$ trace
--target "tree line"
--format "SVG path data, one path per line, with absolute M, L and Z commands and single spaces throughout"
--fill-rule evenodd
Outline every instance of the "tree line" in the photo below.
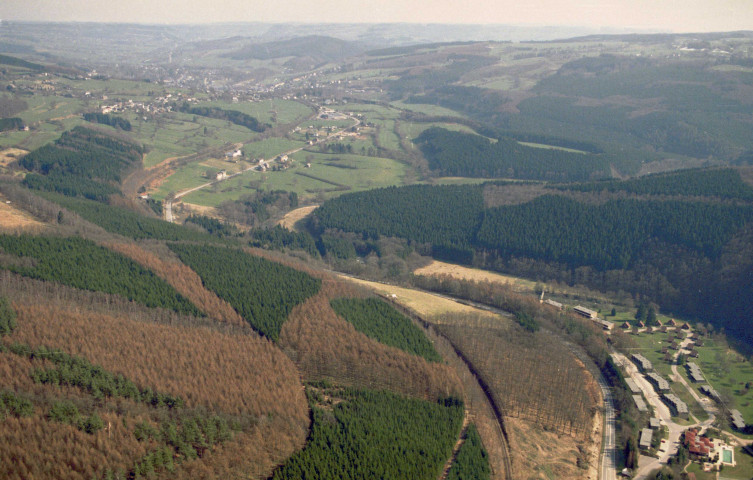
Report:
M 477 429 L 474 424 L 470 424 L 466 430 L 463 443 L 447 475 L 447 480 L 463 480 L 467 479 L 484 480 L 489 480 L 491 475 L 491 471 L 488 460 L 488 454 L 483 445 Z
M 84 219 L 101 227 L 106 231 L 134 239 L 152 239 L 174 241 L 184 240 L 188 241 L 223 242 L 221 238 L 192 228 L 141 215 L 129 209 L 85 199 L 68 197 L 50 192 L 44 192 L 39 195 L 79 215 Z
M 19 130 L 23 128 L 24 124 L 22 119 L 17 117 L 11 117 L 9 118 L 0 118 L 0 132 L 5 131 Z
M 83 116 L 84 120 L 89 122 L 102 124 L 114 127 L 115 128 L 126 131 L 131 131 L 132 127 L 130 122 L 124 118 L 97 112 L 85 113 Z
M 185 113 L 207 117 L 221 120 L 225 120 L 237 125 L 245 127 L 255 132 L 262 132 L 272 125 L 260 123 L 255 117 L 236 110 L 227 110 L 217 107 L 208 107 L 190 106 L 187 102 L 178 107 L 178 111 Z
M 658 174 L 622 181 L 615 180 L 571 185 L 565 185 L 555 187 L 564 190 L 574 190 L 584 192 L 625 192 L 638 195 L 664 195 L 710 197 L 748 201 L 753 201 L 753 188 L 742 180 L 738 170 L 729 168 L 719 168 L 715 169 L 695 169 L 664 174 Z

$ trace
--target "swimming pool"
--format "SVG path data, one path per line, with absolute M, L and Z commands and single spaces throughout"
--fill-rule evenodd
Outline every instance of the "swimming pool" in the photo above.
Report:
M 733 454 L 732 450 L 724 449 L 722 452 L 722 462 L 724 463 L 731 464 L 733 460 Z

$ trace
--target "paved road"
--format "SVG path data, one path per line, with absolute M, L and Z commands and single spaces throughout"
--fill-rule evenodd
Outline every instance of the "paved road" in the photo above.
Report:
M 616 429 L 616 413 L 614 408 L 614 404 L 610 388 L 603 376 L 599 376 L 598 382 L 602 392 L 605 407 L 604 414 L 604 431 L 602 448 L 601 467 L 599 476 L 600 480 L 616 480 L 617 470 L 617 452 L 616 437 L 615 433 Z

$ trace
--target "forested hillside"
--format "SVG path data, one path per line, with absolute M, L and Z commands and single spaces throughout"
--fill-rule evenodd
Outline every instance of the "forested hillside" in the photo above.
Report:
M 316 402 L 312 412 L 313 422 L 311 434 L 305 449 L 292 457 L 272 476 L 274 480 L 307 478 L 314 471 L 318 479 L 403 478 L 433 480 L 438 477 L 445 460 L 449 457 L 463 421 L 463 404 L 456 399 L 448 398 L 434 403 L 407 398 L 385 392 L 325 388 L 310 394 L 310 398 Z
M 560 187 L 585 192 L 576 194 L 555 194 L 556 190 L 500 184 L 486 187 L 493 190 L 499 207 L 485 208 L 481 200 L 483 186 L 417 186 L 348 194 L 327 202 L 313 213 L 312 226 L 319 232 L 343 230 L 374 238 L 380 235 L 401 237 L 437 258 L 520 274 L 540 280 L 582 284 L 613 292 L 620 290 L 653 299 L 668 310 L 692 315 L 736 331 L 752 342 L 734 310 L 744 308 L 729 292 L 747 288 L 750 283 L 740 263 L 740 256 L 749 249 L 750 237 L 747 232 L 753 223 L 753 207 L 748 200 L 751 190 L 735 170 L 703 170 L 664 175 L 620 182 L 612 181 Z M 507 202 L 502 201 L 506 191 L 522 200 Z M 703 305 L 719 305 L 720 310 L 710 311 Z M 437 228 L 418 229 L 419 224 Z
M 753 187 L 743 181 L 738 170 L 732 169 L 694 169 L 692 170 L 653 175 L 624 181 L 608 181 L 570 185 L 558 187 L 564 190 L 573 190 L 585 192 L 624 192 L 637 195 L 714 197 L 722 199 L 735 199 L 747 201 L 753 201 Z
M 70 196 L 80 196 L 95 200 L 102 200 L 119 191 L 116 185 L 121 181 L 125 172 L 140 165 L 143 149 L 134 143 L 110 136 L 95 130 L 82 127 L 77 127 L 65 133 L 53 144 L 46 145 L 30 153 L 19 160 L 19 165 L 33 173 L 26 176 L 25 183 L 29 188 L 57 192 Z
M 170 309 L 180 313 L 203 315 L 195 306 L 154 274 L 121 255 L 78 237 L 59 237 L 15 236 L 1 235 L 0 240 L 0 251 L 3 255 L 0 261 L 0 267 L 25 276 L 58 283 L 81 289 L 116 294 L 151 307 L 158 307 Z
M 500 136 L 494 142 L 482 136 L 466 133 L 449 131 L 441 128 L 434 127 L 424 131 L 414 142 L 418 145 L 434 173 L 439 176 L 452 176 L 494 178 L 504 177 L 517 179 L 559 181 L 579 181 L 609 176 L 610 159 L 603 155 L 596 155 L 585 152 L 579 153 L 557 149 L 536 148 L 524 145 L 513 139 Z
M 0 283 L 0 293 L 12 299 L 16 326 L 0 345 L 0 380 L 4 389 L 31 406 L 0 421 L 0 456 L 17 460 L 0 465 L 2 478 L 121 478 L 169 474 L 180 477 L 207 478 L 245 473 L 259 478 L 270 474 L 272 467 L 302 445 L 306 435 L 307 419 L 305 401 L 294 365 L 268 342 L 242 333 L 225 332 L 166 311 L 159 312 L 98 293 L 86 292 L 4 273 Z M 233 381 L 227 381 L 227 372 L 234 372 Z M 276 448 L 264 448 L 265 441 Z
M 206 286 L 233 306 L 255 330 L 274 341 L 278 339 L 283 324 L 293 308 L 318 292 L 320 287 L 320 280 L 295 269 L 251 255 L 241 250 L 205 245 L 170 244 L 170 248 L 178 255 L 181 260 L 197 272 Z
M 418 327 L 412 324 L 411 320 L 383 301 L 375 298 L 363 299 L 352 299 L 342 298 L 330 301 L 332 308 L 359 331 L 372 338 L 383 343 L 422 357 L 429 361 L 440 362 L 441 358 L 424 334 Z

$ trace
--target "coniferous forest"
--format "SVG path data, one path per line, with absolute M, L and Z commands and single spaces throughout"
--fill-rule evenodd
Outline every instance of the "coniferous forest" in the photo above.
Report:
M 348 298 L 332 299 L 331 304 L 336 313 L 349 322 L 359 331 L 380 342 L 422 357 L 429 361 L 440 362 L 441 358 L 422 331 L 410 321 L 411 320 L 380 299 L 372 298 L 362 299 Z
M 311 435 L 304 450 L 290 458 L 273 476 L 273 480 L 308 478 L 312 476 L 321 479 L 407 478 L 431 480 L 437 477 L 445 460 L 449 457 L 462 424 L 463 403 L 452 397 L 434 403 L 406 398 L 388 392 L 325 388 L 308 394 L 315 403 L 312 409 L 313 425 Z M 325 401 L 325 397 L 338 400 L 336 404 Z
M 519 187 L 513 184 L 493 183 L 482 186 L 413 186 L 346 194 L 324 203 L 312 216 L 311 225 L 316 232 L 353 232 L 366 238 L 399 237 L 438 259 L 514 273 L 542 280 L 584 284 L 614 292 L 622 290 L 660 302 L 667 310 L 693 316 L 733 331 L 751 345 L 753 340 L 736 312 L 745 311 L 749 281 L 734 252 L 750 244 L 749 230 L 753 227 L 753 204 L 748 199 L 753 191 L 734 170 L 713 169 L 661 175 L 623 182 L 600 182 L 553 188 L 532 185 L 533 197 L 503 202 L 501 206 L 486 207 L 484 201 L 487 191 L 493 190 L 497 202 L 508 192 L 514 199 Z M 418 229 L 416 225 L 437 225 L 430 229 Z M 720 270 L 732 275 L 719 278 Z M 689 190 L 680 195 L 686 182 Z M 730 288 L 739 293 L 729 295 Z
M 170 248 L 179 256 L 181 260 L 197 272 L 206 286 L 233 306 L 250 325 L 261 334 L 275 341 L 279 338 L 281 328 L 292 308 L 318 292 L 320 285 L 320 280 L 292 268 L 251 255 L 240 250 L 206 245 L 170 244 Z

